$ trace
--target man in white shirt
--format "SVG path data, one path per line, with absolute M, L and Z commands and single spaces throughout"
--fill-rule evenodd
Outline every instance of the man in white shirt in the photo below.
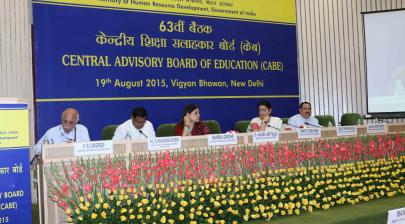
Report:
M 153 125 L 150 121 L 147 120 L 147 114 L 146 110 L 142 107 L 137 107 L 133 109 L 131 119 L 128 120 L 122 124 L 118 126 L 116 130 L 112 139 L 113 140 L 138 139 L 147 138 L 156 138 L 155 133 Z
M 299 107 L 299 114 L 293 116 L 288 119 L 288 126 L 294 129 L 299 128 L 312 127 L 320 127 L 318 121 L 315 117 L 311 117 L 311 104 L 308 102 L 302 102 Z
M 73 108 L 66 108 L 62 114 L 61 119 L 61 124 L 49 129 L 37 143 L 35 146 L 35 155 L 40 155 L 42 151 L 42 146 L 44 143 L 49 144 L 57 144 L 77 142 L 81 142 L 90 141 L 89 133 L 86 127 L 80 124 L 78 124 L 79 120 L 79 115 L 77 110 Z

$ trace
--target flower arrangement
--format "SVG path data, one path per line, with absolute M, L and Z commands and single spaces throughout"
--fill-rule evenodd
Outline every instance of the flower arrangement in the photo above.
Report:
M 399 134 L 338 139 L 294 142 L 245 146 L 231 146 L 218 149 L 168 151 L 160 153 L 87 159 L 79 159 L 63 165 L 63 172 L 54 163 L 48 171 L 49 185 L 49 198 L 65 211 L 67 222 L 75 223 L 236 223 L 259 219 L 271 219 L 279 216 L 296 215 L 316 209 L 325 209 L 344 204 L 354 204 L 382 197 L 390 197 L 400 194 L 405 194 L 405 136 Z

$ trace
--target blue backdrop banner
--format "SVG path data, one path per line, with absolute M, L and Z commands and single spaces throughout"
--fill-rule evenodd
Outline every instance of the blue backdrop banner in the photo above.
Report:
M 41 135 L 49 128 L 60 123 L 60 113 L 67 107 L 74 107 L 79 110 L 82 123 L 88 127 L 92 139 L 101 139 L 101 130 L 105 125 L 121 123 L 130 117 L 131 109 L 135 106 L 144 106 L 149 112 L 148 117 L 156 127 L 163 123 L 174 123 L 179 121 L 185 104 L 192 103 L 199 105 L 203 120 L 215 119 L 221 124 L 223 131 L 231 130 L 235 121 L 250 119 L 257 114 L 256 105 L 259 100 L 268 99 L 273 104 L 273 116 L 286 117 L 296 114 L 298 105 L 298 84 L 296 34 L 296 28 L 294 23 L 227 18 L 127 9 L 120 9 L 108 7 L 68 4 L 54 4 L 42 1 L 34 1 L 34 23 L 37 113 L 37 132 Z
M 29 159 L 29 130 L 28 109 L 26 104 L 0 104 L 0 190 L 0 223 L 16 223 L 27 224 L 32 223 L 31 212 L 30 170 Z

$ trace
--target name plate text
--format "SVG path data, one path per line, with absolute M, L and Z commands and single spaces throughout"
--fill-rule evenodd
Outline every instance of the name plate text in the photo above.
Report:
M 357 126 L 338 126 L 336 130 L 337 136 L 344 136 L 357 135 Z
M 169 137 L 149 138 L 148 141 L 148 149 L 149 151 L 160 150 L 164 150 L 177 149 L 181 148 L 181 137 L 177 136 L 172 136 L 174 137 Z
M 237 135 L 234 133 L 225 133 L 227 134 L 222 134 L 208 135 L 208 146 L 217 146 L 228 145 L 232 145 L 237 144 Z
M 112 141 L 93 141 L 89 142 L 78 142 L 74 143 L 74 155 L 77 156 L 85 156 L 100 155 L 113 154 L 113 146 Z
M 387 125 L 382 123 L 378 123 L 380 124 L 368 124 L 367 127 L 367 132 L 368 134 L 373 133 L 383 133 L 387 132 Z
M 299 129 L 298 130 L 298 138 L 301 139 L 316 138 L 320 138 L 321 136 L 321 129 L 319 128 L 301 128 Z
M 253 143 L 257 143 L 270 142 L 279 141 L 279 132 L 271 131 L 267 131 L 269 132 L 254 132 L 252 133 L 253 139 Z

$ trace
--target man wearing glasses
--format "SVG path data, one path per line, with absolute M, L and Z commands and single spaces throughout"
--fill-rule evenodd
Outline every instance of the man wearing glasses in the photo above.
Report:
M 79 115 L 77 110 L 73 108 L 66 108 L 62 114 L 61 120 L 61 124 L 52 128 L 48 130 L 35 146 L 35 155 L 41 155 L 42 144 L 57 144 L 77 142 L 81 142 L 90 141 L 88 131 L 86 127 L 80 124 L 78 124 L 79 120 Z

